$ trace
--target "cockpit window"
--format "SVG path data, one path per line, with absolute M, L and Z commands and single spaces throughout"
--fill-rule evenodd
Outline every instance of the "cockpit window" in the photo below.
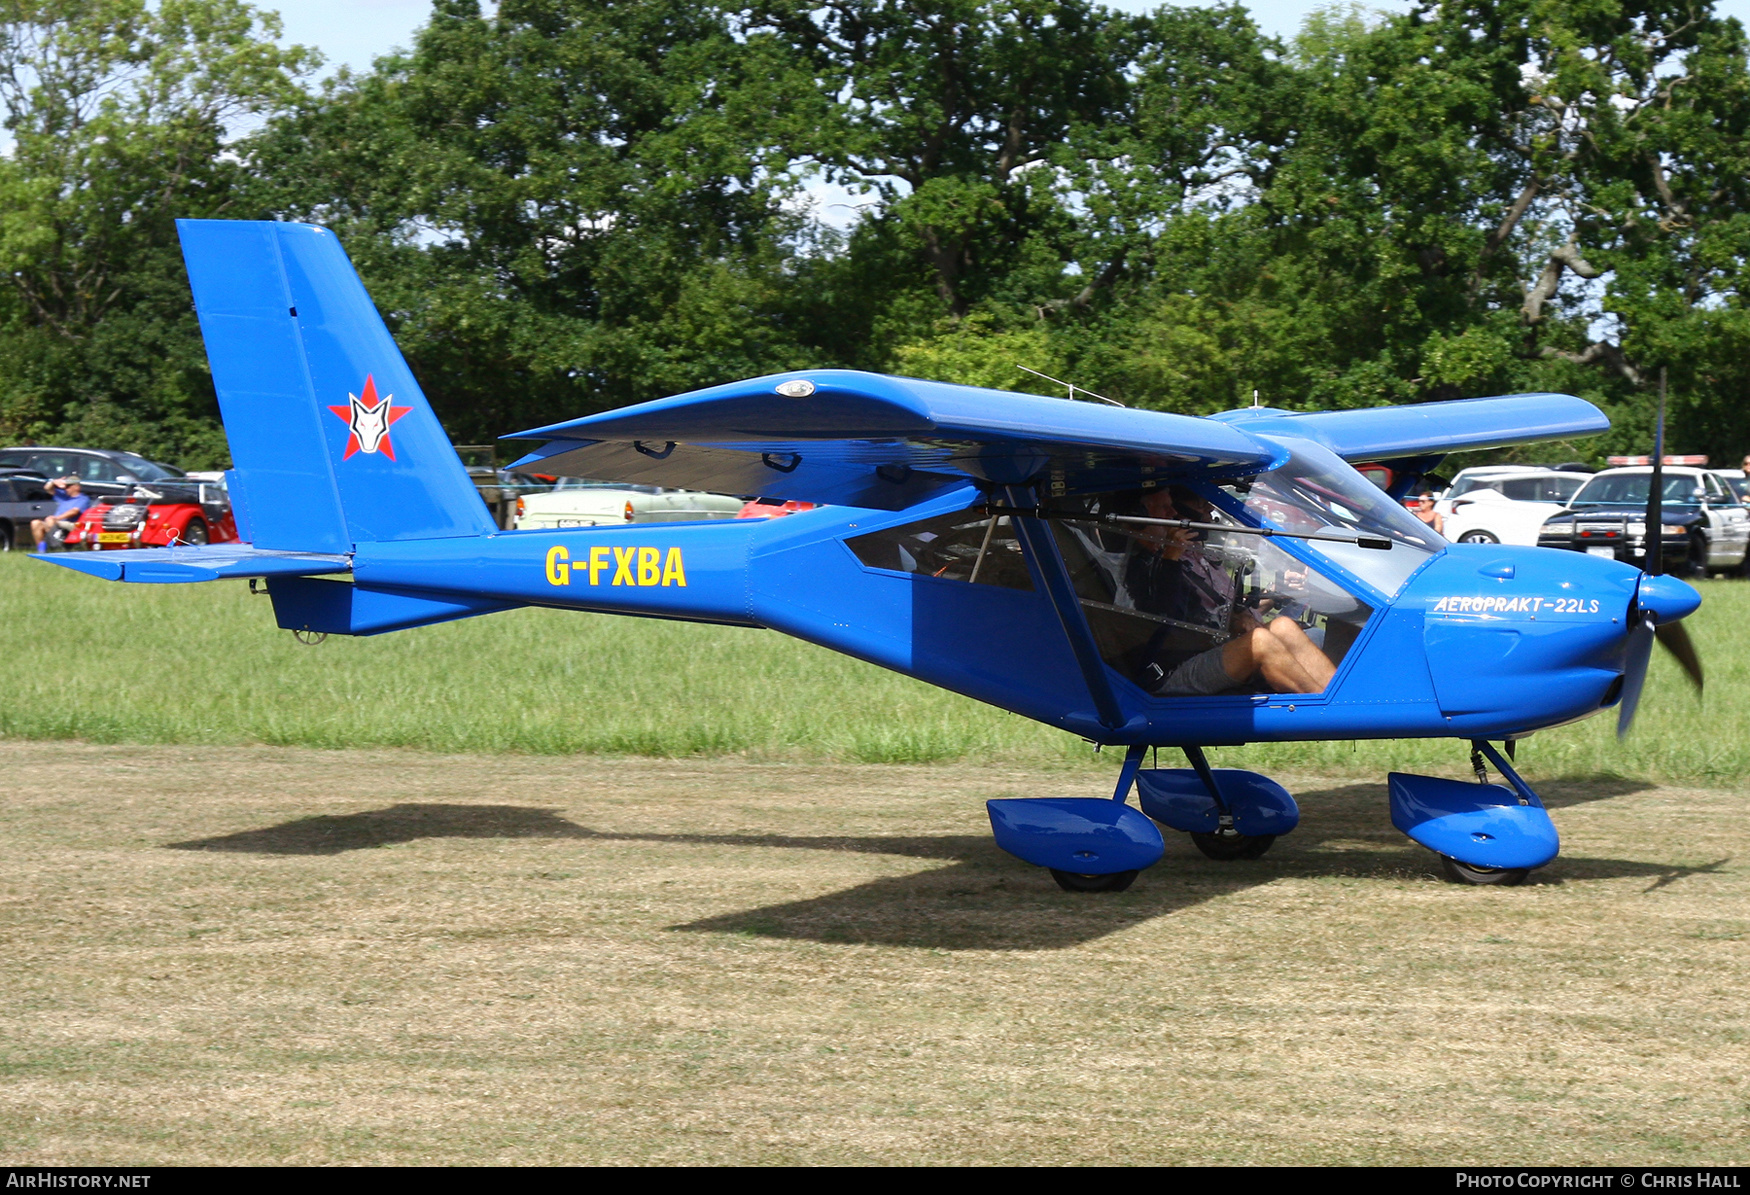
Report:
M 1357 545 L 1318 540 L 1300 540 L 1308 553 L 1330 561 L 1391 599 L 1411 574 L 1432 555 L 1445 548 L 1447 541 L 1392 499 L 1360 477 L 1329 450 L 1304 440 L 1283 444 L 1291 450 L 1287 462 L 1273 471 L 1220 486 L 1229 503 L 1248 522 L 1292 532 L 1311 532 L 1387 539 L 1391 550 L 1367 549 Z
M 1235 531 L 1164 532 L 1157 528 L 1060 521 L 1051 524 L 1094 637 L 1105 663 L 1153 695 L 1170 697 L 1322 692 L 1372 612 L 1369 606 L 1270 540 L 1239 530 L 1241 523 L 1195 495 L 1176 491 L 1180 505 L 1172 516 L 1233 526 Z M 1088 502 L 1089 513 L 1142 514 L 1137 495 L 1108 495 Z M 1266 643 L 1233 643 L 1262 633 Z
M 845 541 L 861 562 L 871 567 L 922 574 L 943 579 L 1029 590 L 1033 587 L 1024 556 L 1008 517 L 987 518 L 968 509 L 855 537 Z

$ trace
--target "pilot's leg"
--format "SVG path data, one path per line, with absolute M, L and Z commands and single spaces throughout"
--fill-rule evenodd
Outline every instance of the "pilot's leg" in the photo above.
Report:
M 1238 634 L 1223 647 L 1223 668 L 1237 685 L 1257 672 L 1272 690 L 1283 693 L 1314 693 L 1322 690 L 1323 684 L 1299 662 L 1286 644 L 1264 626 L 1254 626 L 1251 630 Z
M 1315 687 L 1304 692 L 1320 692 L 1326 687 L 1334 674 L 1335 666 L 1325 654 L 1312 642 L 1298 622 L 1286 617 L 1278 617 L 1268 624 L 1268 631 L 1290 651 L 1297 663 L 1315 683 Z

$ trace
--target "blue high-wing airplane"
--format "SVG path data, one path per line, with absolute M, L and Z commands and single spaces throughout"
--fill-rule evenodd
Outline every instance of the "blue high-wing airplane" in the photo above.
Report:
M 1105 744 L 1127 748 L 1113 800 L 1042 798 L 989 802 L 998 845 L 1078 891 L 1121 890 L 1164 853 L 1161 825 L 1189 834 L 1212 858 L 1255 858 L 1299 820 L 1293 797 L 1261 774 L 1209 768 L 1203 748 L 1249 742 L 1404 737 L 1469 739 L 1477 783 L 1392 774 L 1391 819 L 1463 882 L 1513 884 L 1557 854 L 1558 836 L 1540 801 L 1495 746 L 1615 706 L 1626 732 L 1657 637 L 1700 675 L 1680 621 L 1701 601 L 1688 584 L 1606 558 L 1531 548 L 1447 544 L 1347 462 L 1392 462 L 1403 490 L 1450 452 L 1599 433 L 1609 421 L 1579 397 L 1542 393 L 1317 414 L 1256 408 L 1199 418 L 841 370 L 808 370 L 741 381 L 517 434 L 541 445 L 516 464 L 539 472 L 825 504 L 784 519 L 498 531 L 336 238 L 321 227 L 273 222 L 180 221 L 182 244 L 232 455 L 231 493 L 243 544 L 52 556 L 55 563 L 107 579 L 151 583 L 265 577 L 280 628 L 365 636 L 531 605 L 769 628 L 853 655 Z M 1181 747 L 1190 769 L 1141 768 L 1148 748 Z M 1486 760 L 1508 783 L 1487 783 Z

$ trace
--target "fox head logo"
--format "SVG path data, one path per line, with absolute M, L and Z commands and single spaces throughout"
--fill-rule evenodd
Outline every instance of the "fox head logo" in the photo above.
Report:
M 358 452 L 373 454 L 380 452 L 391 460 L 396 459 L 389 432 L 394 423 L 412 410 L 411 406 L 391 406 L 392 394 L 378 399 L 372 376 L 368 375 L 360 395 L 348 394 L 349 404 L 344 406 L 328 406 L 329 411 L 348 424 L 349 434 L 343 458 L 348 459 Z

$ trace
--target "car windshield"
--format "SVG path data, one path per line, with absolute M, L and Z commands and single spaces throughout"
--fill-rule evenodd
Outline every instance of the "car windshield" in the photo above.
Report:
M 1638 473 L 1598 475 L 1590 480 L 1574 497 L 1571 504 L 1575 507 L 1605 505 L 1645 505 L 1649 499 L 1651 471 Z M 1685 474 L 1666 474 L 1662 484 L 1662 504 L 1694 507 L 1700 504 L 1702 492 L 1695 477 Z
M 657 494 L 663 492 L 660 487 L 645 485 L 593 480 L 581 478 L 566 477 L 560 479 L 554 488 L 555 491 L 565 491 L 603 489 L 610 489 L 649 494 Z
M 1384 551 L 1348 544 L 1319 541 L 1296 541 L 1312 555 L 1330 561 L 1388 597 L 1394 596 L 1413 571 L 1447 544 L 1435 531 L 1367 481 L 1333 453 L 1319 445 L 1299 440 L 1280 442 L 1291 451 L 1287 463 L 1270 472 L 1221 487 L 1249 522 L 1293 532 L 1312 532 L 1376 537 L 1388 540 L 1392 547 Z
M 1481 477 L 1465 478 L 1458 482 L 1445 497 L 1454 498 L 1485 491 L 1492 491 L 1514 501 L 1566 502 L 1585 484 L 1587 477 L 1578 475 L 1544 475 L 1525 477 Z

